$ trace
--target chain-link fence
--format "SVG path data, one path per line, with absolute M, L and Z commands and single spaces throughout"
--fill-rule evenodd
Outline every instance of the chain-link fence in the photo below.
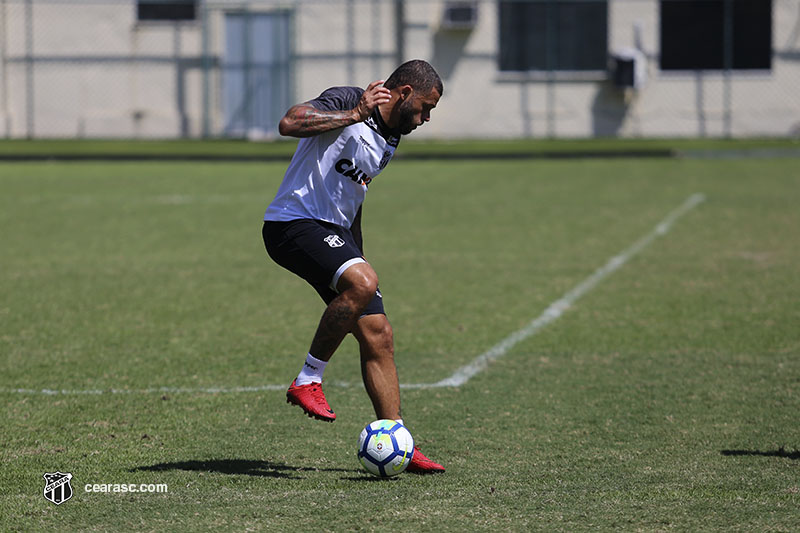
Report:
M 7 138 L 79 137 L 84 138 L 269 137 L 275 135 L 277 121 L 290 104 L 312 98 L 331 85 L 362 85 L 386 77 L 401 60 L 427 58 L 442 75 L 446 91 L 430 122 L 415 137 L 792 136 L 800 133 L 800 0 L 490 0 L 468 1 L 378 0 L 0 0 L 0 136 Z

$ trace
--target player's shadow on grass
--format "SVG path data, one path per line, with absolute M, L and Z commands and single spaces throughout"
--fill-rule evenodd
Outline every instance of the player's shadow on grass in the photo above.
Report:
M 297 467 L 277 462 L 262 460 L 232 459 L 214 459 L 210 460 L 195 460 L 161 463 L 148 466 L 142 466 L 130 469 L 129 472 L 144 471 L 151 471 L 158 472 L 172 470 L 179 470 L 203 472 L 213 472 L 232 475 L 245 475 L 261 477 L 269 477 L 289 479 L 301 479 L 296 474 L 304 472 L 340 472 L 353 473 L 359 471 L 355 469 Z
M 800 450 L 788 451 L 782 447 L 777 450 L 768 451 L 752 450 L 722 450 L 721 454 L 725 456 L 751 456 L 774 457 L 785 458 L 793 460 L 800 460 Z

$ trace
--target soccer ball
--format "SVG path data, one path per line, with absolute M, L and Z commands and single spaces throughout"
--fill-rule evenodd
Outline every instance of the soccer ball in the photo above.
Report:
M 405 471 L 414 454 L 414 442 L 412 436 L 405 426 L 393 420 L 382 419 L 370 423 L 362 431 L 359 438 L 357 455 L 362 465 L 369 473 L 381 477 L 389 477 L 397 475 Z

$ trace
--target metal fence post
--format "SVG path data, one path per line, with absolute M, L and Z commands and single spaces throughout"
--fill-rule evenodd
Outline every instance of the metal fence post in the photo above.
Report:
M 404 0 L 395 0 L 394 6 L 395 8 L 396 56 L 395 65 L 399 65 L 403 63 L 405 59 L 405 19 Z
M 0 91 L 2 91 L 2 102 L 1 106 L 4 122 L 3 126 L 4 133 L 3 135 L 6 139 L 11 137 L 9 100 L 8 91 L 9 85 L 8 81 L 7 60 L 7 0 L 3 0 L 0 4 L 0 77 L 2 81 L 2 86 L 0 86 Z
M 210 86 L 211 64 L 210 52 L 209 15 L 207 0 L 202 0 L 200 7 L 201 25 L 202 63 L 202 138 L 209 138 L 211 135 L 210 96 Z
M 26 136 L 29 140 L 34 138 L 34 98 L 34 80 L 33 57 L 34 50 L 33 35 L 33 0 L 26 0 L 25 7 L 25 54 L 26 76 Z
M 733 0 L 725 0 L 723 7 L 723 136 L 730 139 L 732 135 L 732 82 L 733 60 Z

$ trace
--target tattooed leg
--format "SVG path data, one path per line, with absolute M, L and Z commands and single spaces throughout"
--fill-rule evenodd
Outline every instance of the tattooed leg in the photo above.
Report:
M 309 351 L 315 357 L 323 361 L 328 361 L 348 332 L 352 329 L 360 314 L 360 310 L 355 310 L 353 304 L 342 294 L 329 304 L 320 321 Z
M 309 352 L 316 358 L 323 361 L 328 361 L 348 333 L 354 329 L 362 312 L 372 299 L 377 289 L 377 275 L 368 263 L 359 263 L 348 268 L 341 276 L 338 284 L 339 294 L 328 306 L 323 314 L 310 348 Z

